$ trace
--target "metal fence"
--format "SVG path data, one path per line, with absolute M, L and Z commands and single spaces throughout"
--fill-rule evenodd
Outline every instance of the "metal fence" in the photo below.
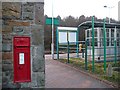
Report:
M 88 62 L 91 62 L 92 64 L 92 71 L 94 72 L 95 63 L 97 63 L 101 62 L 105 65 L 102 66 L 104 66 L 104 70 L 106 73 L 106 62 L 114 62 L 116 65 L 117 60 L 120 60 L 120 46 L 118 46 L 116 45 L 120 42 L 115 39 L 114 40 L 114 45 L 112 46 L 107 46 L 107 42 L 110 42 L 108 41 L 107 41 L 106 34 L 105 21 L 104 19 L 103 28 L 103 37 L 101 41 L 95 41 L 94 34 L 94 16 L 92 19 L 92 38 L 91 42 L 89 39 L 84 40 L 86 41 L 81 41 L 71 42 L 67 41 L 67 43 L 59 44 L 59 41 L 57 44 L 57 59 L 67 59 L 67 63 L 69 63 L 71 57 L 72 58 L 82 58 L 84 60 L 84 64 L 86 71 L 88 68 Z M 103 45 L 99 47 L 94 44 L 96 43 L 100 43 L 100 44 L 102 43 Z M 89 45 L 90 44 L 92 45 Z

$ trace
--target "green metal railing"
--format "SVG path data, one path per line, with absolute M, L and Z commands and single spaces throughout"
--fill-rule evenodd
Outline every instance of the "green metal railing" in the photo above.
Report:
M 87 56 L 87 52 L 88 40 L 86 40 L 85 45 L 85 69 L 87 70 L 88 69 L 88 65 Z
M 104 70 L 106 73 L 106 33 L 105 22 L 105 18 L 104 20 L 103 28 L 104 34 Z
M 116 54 L 117 50 L 116 46 L 117 48 L 116 40 L 115 38 L 114 45 L 114 54 L 115 52 L 114 59 L 116 61 L 114 61 L 116 65 L 117 57 L 117 52 Z
M 68 56 L 67 54 L 68 58 L 68 61 L 67 61 L 69 64 L 69 52 L 70 54 L 69 50 L 70 46 L 69 47 L 69 42 L 68 40 L 67 45 L 68 43 L 67 50 Z
M 94 38 L 94 17 L 92 17 L 92 70 L 94 73 L 94 43 L 95 45 Z
M 103 37 L 102 39 L 104 40 L 100 41 L 95 41 L 95 38 L 94 33 L 95 35 L 94 26 L 94 17 L 92 17 L 92 41 L 89 41 L 89 39 L 87 39 L 84 41 L 79 41 L 78 42 L 78 37 L 76 42 L 75 42 L 71 42 L 67 41 L 68 42 L 60 45 L 58 41 L 58 37 L 57 39 L 57 59 L 59 59 L 59 50 L 63 49 L 65 52 L 66 54 L 67 52 L 67 63 L 71 62 L 70 61 L 70 56 L 71 50 L 74 50 L 76 53 L 76 57 L 73 58 L 78 58 L 80 57 L 79 52 L 80 54 L 79 48 L 79 44 L 81 44 L 82 43 L 85 47 L 82 48 L 83 51 L 81 57 L 85 59 L 84 62 L 85 60 L 84 64 L 85 62 L 85 66 L 84 66 L 86 70 L 88 70 L 88 66 L 89 62 L 88 64 L 89 60 L 88 57 L 91 56 L 92 58 L 91 65 L 92 63 L 92 72 L 95 72 L 95 64 L 97 61 L 95 61 L 97 55 L 98 56 L 102 57 L 101 59 L 100 57 L 98 61 L 103 61 L 104 68 L 104 72 L 106 73 L 106 69 L 107 67 L 106 63 L 108 60 L 107 61 L 108 56 L 113 59 L 113 60 L 116 65 L 118 54 L 117 55 L 117 51 L 118 53 L 117 48 L 120 48 L 120 47 L 117 46 L 117 42 L 118 43 L 116 39 L 114 39 L 114 46 L 107 46 L 107 42 L 110 42 L 106 40 L 106 23 L 104 18 L 103 29 Z M 105 51 L 108 49 L 109 49 L 112 48 L 114 52 L 114 56 L 113 54 L 109 54 Z M 100 51 L 103 50 L 103 54 L 96 55 L 95 52 L 98 48 Z M 98 42 L 103 45 L 99 47 L 97 47 L 95 45 L 96 42 Z M 92 53 L 90 56 L 88 52 L 89 50 L 93 52 Z M 93 44 L 90 46 L 89 43 Z M 56 33 L 57 37 L 59 36 L 57 35 Z M 72 44 L 72 43 L 73 43 L 73 47 Z M 58 34 L 58 31 L 57 32 Z

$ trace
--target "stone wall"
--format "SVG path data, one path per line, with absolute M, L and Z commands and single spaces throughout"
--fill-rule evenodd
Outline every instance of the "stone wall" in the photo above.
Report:
M 45 70 L 44 51 L 44 30 L 43 26 L 44 20 L 44 2 L 2 2 L 2 45 L 3 43 L 2 48 L 2 87 L 5 88 L 41 88 L 45 86 Z M 15 36 L 27 36 L 31 37 L 31 82 L 27 83 L 15 83 L 13 82 L 14 74 L 13 61 L 14 63 L 13 56 L 13 37 Z

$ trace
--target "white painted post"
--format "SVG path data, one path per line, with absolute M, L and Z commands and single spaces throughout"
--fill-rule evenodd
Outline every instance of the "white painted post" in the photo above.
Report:
M 52 1 L 52 42 L 51 47 L 52 59 L 54 59 L 54 21 L 53 18 L 54 20 L 53 15 L 53 0 Z

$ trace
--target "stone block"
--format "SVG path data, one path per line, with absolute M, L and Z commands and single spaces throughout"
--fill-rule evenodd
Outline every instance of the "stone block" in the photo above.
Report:
M 12 26 L 4 25 L 2 27 L 2 33 L 5 34 L 12 33 Z
M 22 27 L 16 26 L 14 27 L 13 28 L 13 33 L 23 33 L 24 32 L 24 28 Z
M 34 13 L 30 12 L 23 12 L 22 15 L 23 20 L 34 20 Z
M 38 73 L 33 73 L 32 76 L 33 76 L 32 79 L 32 83 L 31 84 L 32 88 L 36 88 L 34 87 L 41 88 L 43 86 L 45 86 L 45 73 L 43 72 L 36 72 Z
M 2 42 L 2 34 L 0 32 L 0 45 Z
M 2 18 L 1 20 L 0 18 L 0 28 L 1 30 L 3 23 L 2 25 L 3 22 Z
M 2 83 L 8 83 L 5 81 L 8 81 L 8 78 L 6 77 L 2 77 Z
M 11 56 L 13 56 L 12 53 L 13 52 L 3 52 L 2 55 L 2 59 L 5 60 L 12 60 L 13 57 Z
M 38 57 L 36 56 L 41 55 L 39 56 L 43 61 L 44 55 L 43 57 L 44 53 L 44 46 L 42 44 L 38 46 L 33 46 L 32 49 L 32 56 L 34 57 Z
M 2 46 L 2 51 L 5 52 L 11 52 L 12 50 L 12 45 L 8 43 L 3 43 Z
M 44 43 L 44 31 L 43 26 L 39 25 L 33 25 L 31 26 L 32 40 L 32 44 L 35 45 L 39 45 Z
M 10 64 L 2 64 L 2 70 L 3 72 L 8 71 L 12 71 L 13 70 L 13 66 Z
M 18 21 L 20 20 L 16 21 L 18 20 L 8 20 L 4 23 L 7 25 L 12 26 L 30 26 L 30 22 L 22 21 Z
M 11 82 L 9 81 L 13 80 L 13 72 L 11 71 L 5 71 L 3 75 L 4 78 L 5 76 L 7 80 L 6 81 L 6 82 Z M 4 82 L 5 82 L 5 81 L 4 81 Z
M 3 19 L 20 19 L 21 13 L 21 3 L 19 2 L 3 2 L 2 5 L 2 15 Z
M 21 84 L 21 88 L 26 88 L 29 90 L 30 87 L 31 89 L 31 82 L 25 82 L 27 83 L 23 82 L 25 83 L 19 83 Z M 23 90 L 25 89 L 21 89 Z
M 37 84 L 38 82 L 38 87 L 45 86 L 45 73 L 43 72 L 39 72 L 38 75 Z
M 16 26 L 14 27 L 13 28 L 13 34 L 20 35 L 31 35 L 31 27 L 30 26 L 26 27 L 28 26 Z
M 14 89 L 19 90 L 20 86 L 21 87 L 20 83 L 17 83 L 10 82 L 6 83 L 3 83 L 2 86 L 3 90 L 4 88 L 7 89 L 12 89 L 10 90 Z
M 2 69 L 0 69 L 0 78 L 2 81 Z M 1 82 L 1 81 L 0 80 L 0 82 Z
M 32 80 L 31 87 L 34 88 L 38 86 L 37 83 L 37 78 L 38 78 L 36 73 L 32 73 Z
M 32 64 L 32 68 L 34 72 L 44 72 L 45 70 L 45 61 L 43 59 L 42 61 L 40 57 L 36 57 L 35 59 L 34 57 Z
M 34 6 L 34 2 L 25 2 L 21 5 L 24 7 L 29 6 L 29 7 Z
M 45 66 L 44 55 L 44 49 L 42 45 L 41 46 L 37 46 L 32 49 L 32 55 L 33 53 L 32 58 L 33 58 L 32 63 L 32 67 L 34 68 L 32 68 L 34 72 L 38 72 L 43 71 L 45 70 Z
M 0 58 L 1 60 L 1 56 L 2 48 L 2 43 L 0 43 Z
M 2 34 L 2 25 L 0 21 L 0 34 Z M 1 20 L 0 20 L 1 21 Z
M 35 6 L 35 24 L 39 24 L 44 25 L 44 4 L 42 3 L 36 3 Z
M 2 43 L 7 43 L 11 44 L 12 42 L 12 36 L 9 32 L 9 34 L 2 34 Z
M 25 3 L 27 4 L 23 4 L 22 7 L 22 12 L 34 12 L 34 4 L 33 3 L 29 4 L 31 3 Z
M 2 51 L 0 51 L 0 65 L 2 62 Z
M 13 63 L 12 60 L 2 60 L 2 64 L 12 64 Z
M 12 74 L 12 72 L 10 71 L 6 71 L 5 74 L 5 76 L 10 77 Z M 9 77 L 9 79 L 10 79 L 10 78 Z

